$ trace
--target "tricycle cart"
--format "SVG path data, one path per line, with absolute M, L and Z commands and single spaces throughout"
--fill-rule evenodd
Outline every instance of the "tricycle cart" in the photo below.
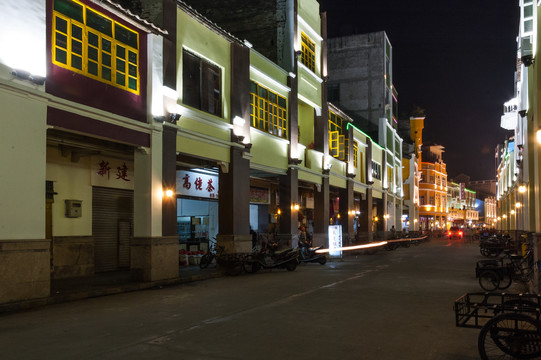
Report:
M 541 307 L 541 295 L 494 293 L 466 293 L 454 302 L 454 308 L 457 327 L 477 328 L 481 329 L 478 339 L 478 349 L 481 359 L 535 359 L 541 357 L 541 323 L 540 319 Z
M 498 259 L 477 261 L 475 272 L 476 272 L 476 276 L 479 280 L 479 284 L 483 290 L 491 292 L 497 289 L 506 289 L 511 285 L 513 268 L 511 263 L 504 263 L 503 257 Z

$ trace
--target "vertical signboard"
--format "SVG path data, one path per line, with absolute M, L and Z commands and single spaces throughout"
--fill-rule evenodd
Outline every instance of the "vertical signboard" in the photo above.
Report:
M 328 227 L 329 249 L 329 255 L 332 257 L 342 257 L 342 225 L 332 225 Z

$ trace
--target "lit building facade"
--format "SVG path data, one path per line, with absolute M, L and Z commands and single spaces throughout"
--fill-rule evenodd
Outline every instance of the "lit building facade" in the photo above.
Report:
M 443 161 L 442 156 L 444 150 L 443 146 L 437 145 L 423 145 L 422 150 L 421 173 L 421 177 L 419 185 L 419 190 L 420 210 L 419 208 L 420 225 L 422 230 L 428 230 L 445 229 L 447 226 L 447 176 L 446 165 Z
M 250 37 L 240 39 L 180 0 L 142 1 L 144 18 L 110 2 L 47 0 L 44 4 L 23 0 L 15 5 L 1 3 L 0 11 L 11 20 L 0 25 L 3 34 L 15 33 L 31 46 L 22 54 L 19 43 L 0 39 L 0 78 L 3 130 L 0 134 L 1 166 L 12 171 L 2 174 L 0 229 L 0 269 L 4 275 L 0 283 L 0 303 L 48 297 L 53 279 L 89 276 L 108 271 L 129 271 L 136 280 L 155 281 L 179 277 L 179 247 L 203 249 L 213 236 L 230 252 L 248 252 L 251 248 L 250 226 L 259 233 L 273 234 L 286 245 L 296 246 L 298 226 L 305 225 L 314 236 L 314 244 L 328 246 L 328 225 L 341 224 L 345 242 L 369 241 L 394 226 L 399 230 L 402 211 L 402 142 L 392 125 L 392 117 L 379 119 L 376 137 L 355 126 L 349 114 L 326 100 L 326 21 L 316 0 L 298 0 L 295 8 L 276 6 L 267 16 L 271 19 L 280 10 L 286 20 L 271 47 L 249 23 Z
M 403 220 L 408 230 L 416 231 L 419 230 L 420 190 L 421 170 L 421 163 L 422 133 L 424 126 L 425 117 L 410 117 L 409 122 L 409 138 L 413 141 L 411 153 L 409 158 L 404 157 L 403 162 L 404 196 L 404 205 Z
M 448 220 L 451 225 L 469 227 L 474 227 L 478 224 L 479 218 L 479 212 L 477 209 L 476 192 L 466 188 L 464 183 L 460 183 L 448 182 L 447 186 L 448 188 L 447 202 Z
M 121 270 L 133 271 L 134 277 L 151 280 L 178 277 L 178 247 L 176 239 L 170 239 L 162 224 L 162 215 L 168 212 L 166 201 L 162 196 L 164 125 L 162 121 L 155 121 L 151 110 L 154 100 L 163 100 L 159 85 L 163 82 L 164 41 L 167 31 L 108 3 L 64 0 L 30 1 L 2 2 L 0 8 L 5 20 L 0 25 L 3 36 L 0 52 L 1 116 L 3 129 L 0 133 L 1 167 L 11 170 L 2 176 L 0 228 L 0 269 L 3 275 L 0 281 L 0 303 L 48 297 L 52 279 L 91 276 L 97 272 Z M 164 250 L 159 262 L 149 260 L 144 254 L 151 248 Z

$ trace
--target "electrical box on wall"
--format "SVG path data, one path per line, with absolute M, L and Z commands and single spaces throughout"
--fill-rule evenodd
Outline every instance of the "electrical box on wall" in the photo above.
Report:
M 65 200 L 65 216 L 69 218 L 74 218 L 81 217 L 82 215 L 82 201 L 80 200 Z

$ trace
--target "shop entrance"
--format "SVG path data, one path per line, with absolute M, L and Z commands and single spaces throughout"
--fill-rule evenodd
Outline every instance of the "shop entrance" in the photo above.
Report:
M 205 248 L 209 240 L 215 238 L 218 233 L 218 200 L 202 200 L 186 198 L 177 198 L 177 231 L 179 238 L 179 244 L 185 245 L 186 250 L 193 248 L 199 250 Z M 205 245 L 201 246 L 202 242 Z

